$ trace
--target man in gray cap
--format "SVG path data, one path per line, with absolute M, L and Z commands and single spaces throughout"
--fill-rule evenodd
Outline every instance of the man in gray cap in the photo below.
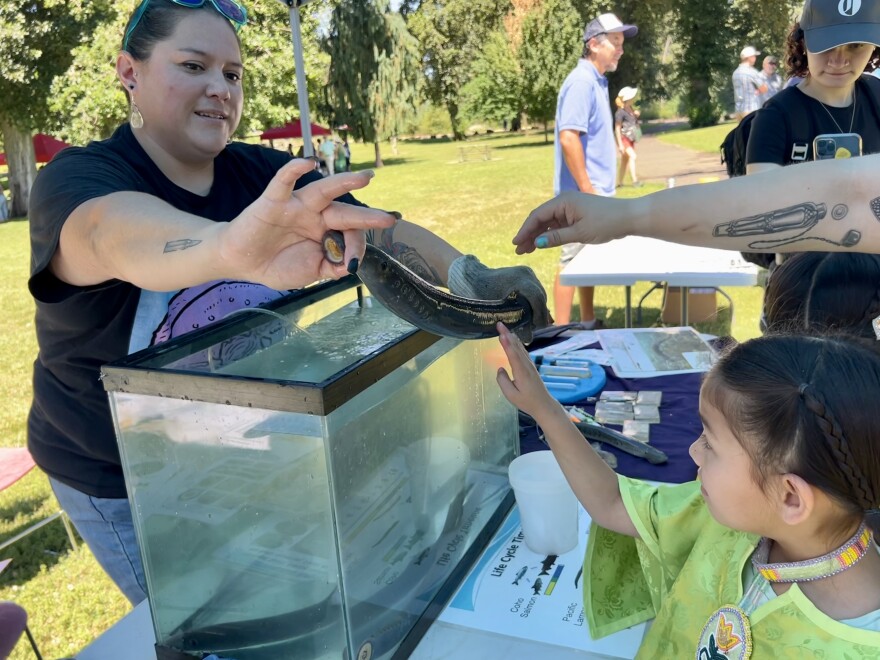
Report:
M 740 121 L 744 116 L 760 107 L 762 95 L 767 92 L 768 86 L 759 72 L 755 69 L 754 65 L 760 52 L 750 45 L 741 49 L 739 65 L 732 75 L 733 88 L 735 104 L 735 118 Z
M 555 120 L 555 160 L 554 195 L 566 191 L 576 191 L 607 196 L 615 195 L 617 153 L 606 73 L 615 71 L 623 50 L 624 39 L 635 36 L 639 30 L 636 26 L 623 24 L 614 14 L 606 13 L 589 22 L 584 31 L 584 44 L 582 56 L 574 70 L 567 76 L 560 89 Z M 560 325 L 569 324 L 574 291 L 574 287 L 561 286 L 557 272 L 554 288 L 554 306 L 555 322 Z M 589 329 L 596 326 L 592 287 L 578 287 L 582 326 Z M 583 245 L 570 245 L 563 248 L 559 271 L 580 251 Z
M 773 55 L 768 55 L 763 59 L 762 66 L 761 75 L 764 80 L 767 90 L 760 98 L 759 102 L 761 106 L 781 89 L 783 83 L 782 78 L 778 71 L 779 62 L 777 57 Z

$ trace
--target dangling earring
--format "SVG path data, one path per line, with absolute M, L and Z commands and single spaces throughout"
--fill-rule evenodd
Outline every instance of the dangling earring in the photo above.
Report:
M 139 109 L 136 104 L 132 100 L 131 106 L 130 125 L 134 128 L 141 129 L 144 125 L 144 120 L 142 115 Z
M 139 109 L 134 101 L 133 96 L 131 99 L 130 124 L 133 128 L 139 129 L 143 127 L 144 123 L 143 117 Z M 133 84 L 129 86 L 130 90 L 135 89 Z

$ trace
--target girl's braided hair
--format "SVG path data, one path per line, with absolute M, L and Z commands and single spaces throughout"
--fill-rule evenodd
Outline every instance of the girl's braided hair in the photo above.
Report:
M 876 451 L 877 441 L 876 405 L 880 398 L 880 359 L 874 341 L 867 341 L 845 334 L 819 336 L 772 334 L 737 345 L 719 359 L 704 383 L 703 397 L 712 405 L 720 410 L 735 435 L 752 459 L 755 481 L 763 488 L 771 474 L 794 473 L 825 493 L 856 520 L 880 506 L 880 451 Z

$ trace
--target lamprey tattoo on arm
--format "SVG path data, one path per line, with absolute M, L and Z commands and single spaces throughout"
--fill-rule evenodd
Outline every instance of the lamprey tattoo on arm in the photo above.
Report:
M 747 245 L 751 250 L 772 249 L 802 241 L 816 240 L 843 247 L 852 247 L 860 241 L 861 233 L 854 229 L 848 230 L 839 241 L 817 236 L 804 236 L 827 215 L 827 206 L 823 203 L 804 202 L 795 205 L 718 224 L 713 229 L 713 236 L 722 237 L 765 236 L 787 232 L 798 232 L 783 238 L 755 240 Z M 832 209 L 832 219 L 841 220 L 848 214 L 847 205 L 839 204 Z
M 393 237 L 395 226 L 386 229 L 378 230 L 378 234 L 368 234 L 368 241 L 375 245 L 390 255 L 424 280 L 434 285 L 445 286 L 439 274 L 416 249 L 401 242 L 395 242 Z M 400 213 L 390 212 L 394 215 L 400 219 Z
M 166 253 L 186 250 L 199 244 L 203 241 L 192 239 L 180 239 L 182 240 L 171 241 L 165 244 L 163 252 Z

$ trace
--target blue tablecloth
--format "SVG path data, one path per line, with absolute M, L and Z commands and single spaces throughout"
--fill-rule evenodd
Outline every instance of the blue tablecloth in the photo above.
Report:
M 605 367 L 607 382 L 603 390 L 624 390 L 628 391 L 655 390 L 663 392 L 660 410 L 660 423 L 650 424 L 650 444 L 665 453 L 669 459 L 665 464 L 655 465 L 605 444 L 602 447 L 617 456 L 618 463 L 617 472 L 626 476 L 672 483 L 680 483 L 693 480 L 696 476 L 696 467 L 688 452 L 689 447 L 702 431 L 702 425 L 698 413 L 700 385 L 703 377 L 702 373 L 673 375 L 653 378 L 627 379 L 618 378 L 610 367 Z M 521 426 L 521 453 L 547 449 L 534 427 Z M 590 413 L 594 412 L 595 405 L 585 401 L 574 404 Z M 620 431 L 622 427 L 609 425 L 612 429 Z

